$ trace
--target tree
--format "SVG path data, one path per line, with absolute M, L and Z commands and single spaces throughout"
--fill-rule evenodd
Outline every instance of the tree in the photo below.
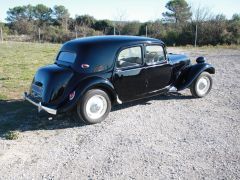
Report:
M 35 6 L 34 9 L 34 17 L 38 20 L 38 24 L 39 26 L 43 26 L 45 24 L 50 24 L 52 20 L 51 16 L 52 14 L 52 9 L 42 4 L 39 4 Z
M 192 14 L 190 11 L 190 7 L 185 0 L 170 0 L 165 7 L 170 11 L 163 13 L 163 15 L 169 23 L 170 22 L 174 22 L 175 24 L 179 24 L 187 22 L 190 18 L 191 18 Z
M 198 23 L 199 23 L 210 20 L 214 17 L 212 13 L 211 14 L 211 9 L 207 7 L 203 6 L 199 4 L 197 8 L 192 8 L 192 21 L 194 21 Z
M 19 6 L 12 8 L 10 8 L 7 12 L 7 16 L 6 20 L 10 23 L 10 25 L 14 31 L 15 31 L 19 34 L 30 34 L 33 28 L 33 26 L 34 12 L 33 14 L 34 7 L 30 5 L 26 5 L 28 6 Z
M 235 14 L 231 17 L 233 18 L 228 22 L 227 29 L 228 34 L 225 37 L 228 44 L 240 44 L 240 14 Z
M 25 6 L 17 6 L 13 8 L 10 8 L 7 12 L 7 16 L 6 20 L 11 23 L 18 21 L 24 20 L 27 21 L 32 21 L 34 17 L 34 15 L 33 10 L 34 12 L 34 7 L 32 5 L 29 5 Z
M 68 29 L 68 22 L 70 15 L 68 11 L 64 6 L 61 5 L 57 6 L 59 5 L 55 5 L 53 9 L 53 18 L 55 22 L 55 24 L 65 28 L 66 32 Z
M 101 31 L 105 34 L 108 34 L 111 30 L 113 27 L 113 25 L 111 21 L 107 20 L 98 20 L 100 21 L 96 21 L 94 25 L 94 29 L 100 31 Z
M 22 20 L 27 19 L 26 12 L 26 6 L 17 6 L 13 8 L 10 8 L 7 12 L 7 16 L 6 20 L 11 23 Z
M 117 11 L 115 15 L 113 23 L 115 28 L 113 29 L 115 29 L 115 33 L 119 35 L 122 33 L 122 30 L 126 23 L 126 18 L 127 14 L 125 10 L 121 9 L 117 10 Z
M 165 28 L 166 29 L 163 24 L 162 21 L 158 20 L 157 20 L 153 22 L 150 21 L 146 23 L 142 24 L 139 30 L 139 35 L 144 35 L 145 37 L 146 33 L 146 26 L 147 28 L 147 33 L 149 37 L 157 38 L 161 38 L 161 39 L 165 37 L 166 36 L 166 32 Z
M 75 26 L 74 30 L 81 34 L 77 35 L 77 36 L 81 35 L 79 36 L 84 36 L 84 37 L 89 35 L 93 35 L 95 32 L 95 30 L 93 28 L 96 21 L 94 17 L 88 15 L 84 15 L 80 16 L 77 16 L 75 19 Z
M 81 26 L 86 26 L 92 28 L 93 26 L 96 21 L 94 17 L 89 15 L 80 15 L 82 16 L 77 16 L 75 20 L 76 21 L 76 25 Z
M 240 21 L 240 14 L 235 14 L 237 13 L 233 14 L 232 19 L 234 21 Z
M 137 21 L 132 21 L 134 22 L 130 22 L 126 24 L 125 25 L 122 30 L 122 34 L 125 35 L 138 35 L 139 33 L 139 29 L 141 25 L 141 23 Z

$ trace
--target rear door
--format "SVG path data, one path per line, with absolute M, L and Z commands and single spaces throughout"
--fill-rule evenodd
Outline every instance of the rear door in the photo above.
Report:
M 126 47 L 119 52 L 117 58 L 115 71 L 113 77 L 113 83 L 120 100 L 125 101 L 129 101 L 140 98 L 145 93 L 146 89 L 146 83 L 145 70 L 143 62 L 143 47 L 142 45 L 138 45 L 136 46 Z
M 165 50 L 163 46 L 159 44 L 153 45 L 149 45 L 151 44 L 145 46 L 145 53 L 146 71 L 147 91 L 149 93 L 151 93 L 165 91 L 170 84 L 171 79 L 172 65 L 168 63 L 166 56 Z

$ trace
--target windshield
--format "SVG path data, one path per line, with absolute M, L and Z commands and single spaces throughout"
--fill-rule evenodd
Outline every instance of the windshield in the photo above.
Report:
M 74 63 L 76 58 L 76 53 L 69 52 L 63 51 L 58 55 L 57 61 L 61 61 L 69 63 Z

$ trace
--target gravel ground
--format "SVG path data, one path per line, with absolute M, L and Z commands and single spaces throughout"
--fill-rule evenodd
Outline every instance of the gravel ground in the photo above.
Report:
M 133 103 L 115 107 L 103 123 L 89 126 L 79 125 L 66 117 L 60 117 L 50 120 L 46 117 L 36 118 L 35 111 L 22 119 L 23 126 L 19 126 L 21 130 L 19 139 L 11 141 L 0 137 L 0 179 L 128 179 L 240 179 L 240 51 L 231 49 L 188 49 L 170 48 L 169 52 L 185 52 L 193 59 L 201 55 L 207 56 L 208 62 L 215 66 L 217 72 L 213 77 L 214 82 L 213 89 L 207 97 L 200 99 L 193 99 L 188 89 L 176 94 L 172 94 L 150 98 Z M 32 129 L 25 123 L 31 121 L 31 117 L 40 123 L 45 122 L 45 126 Z M 0 121 L 4 121 L 9 115 L 3 113 L 0 117 Z

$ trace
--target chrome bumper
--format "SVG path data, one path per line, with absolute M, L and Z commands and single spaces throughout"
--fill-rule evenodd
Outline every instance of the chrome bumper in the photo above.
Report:
M 24 100 L 26 100 L 32 104 L 38 107 L 38 112 L 42 111 L 43 110 L 51 114 L 57 115 L 55 114 L 57 114 L 57 110 L 52 108 L 47 107 L 42 105 L 41 102 L 38 103 L 34 101 L 30 98 L 29 98 L 27 93 L 25 92 L 23 95 Z

